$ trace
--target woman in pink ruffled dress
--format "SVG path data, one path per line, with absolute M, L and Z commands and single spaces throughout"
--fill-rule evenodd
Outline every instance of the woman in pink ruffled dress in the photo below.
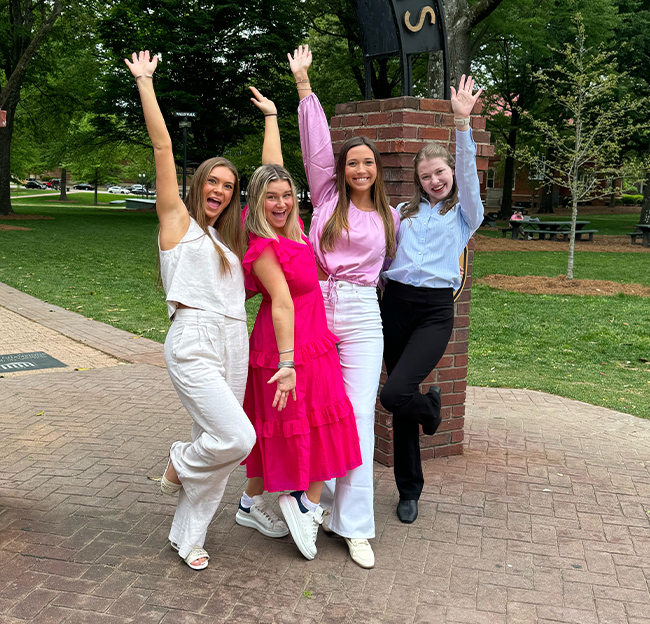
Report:
M 280 165 L 264 165 L 255 172 L 248 187 L 249 209 L 244 223 L 250 243 L 243 262 L 247 289 L 261 292 L 263 298 L 250 340 L 249 372 L 244 407 L 257 433 L 257 442 L 245 462 L 249 479 L 245 494 L 252 501 L 258 500 L 264 490 L 271 491 L 294 490 L 279 497 L 280 507 L 293 538 L 302 554 L 309 560 L 316 556 L 316 537 L 322 518 L 320 496 L 324 481 L 341 476 L 362 463 L 359 441 L 352 405 L 346 395 L 336 346 L 337 338 L 328 329 L 322 294 L 319 283 L 314 252 L 298 221 L 296 191 L 289 173 Z M 241 503 L 236 522 L 261 530 L 254 519 L 247 521 Z

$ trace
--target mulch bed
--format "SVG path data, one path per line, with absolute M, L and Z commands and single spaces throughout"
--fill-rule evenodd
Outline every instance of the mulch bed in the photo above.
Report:
M 24 227 L 10 225 L 4 224 L 0 224 L 0 231 L 17 230 L 30 231 L 33 229 Z
M 53 219 L 55 218 L 51 216 L 41 215 L 17 214 L 13 214 L 9 215 L 0 215 L 0 220 L 10 220 L 15 221 L 28 220 L 32 220 Z
M 479 252 L 518 251 L 563 251 L 568 252 L 569 243 L 565 241 L 531 240 L 513 240 L 509 238 L 498 238 L 486 236 L 476 233 L 475 237 L 476 241 L 475 251 Z M 575 247 L 576 251 L 603 252 L 630 253 L 650 253 L 650 248 L 643 247 L 638 244 L 632 245 L 628 236 L 616 236 L 594 235 L 594 242 L 584 241 L 576 241 Z
M 531 294 L 575 295 L 584 296 L 614 296 L 620 293 L 644 297 L 650 297 L 650 288 L 639 284 L 621 284 L 614 282 L 602 280 L 567 280 L 565 275 L 560 275 L 556 277 L 534 276 L 513 276 L 494 274 L 474 280 L 478 283 L 485 284 L 498 289 Z

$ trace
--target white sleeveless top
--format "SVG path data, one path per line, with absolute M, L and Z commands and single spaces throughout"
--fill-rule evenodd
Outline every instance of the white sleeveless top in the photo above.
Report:
M 218 313 L 231 318 L 246 321 L 244 277 L 240 260 L 221 240 L 216 230 L 210 226 L 209 230 L 212 240 L 208 237 L 194 219 L 190 216 L 190 227 L 180 243 L 170 250 L 159 250 L 162 282 L 165 290 L 169 316 L 172 319 L 179 304 L 194 308 Z M 219 256 L 213 245 L 213 239 L 224 252 L 231 266 L 231 272 L 221 273 Z

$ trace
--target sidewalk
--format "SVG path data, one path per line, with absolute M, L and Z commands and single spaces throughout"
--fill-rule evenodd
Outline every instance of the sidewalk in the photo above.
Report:
M 468 389 L 465 455 L 425 462 L 425 488 L 415 524 L 402 525 L 394 513 L 398 498 L 391 470 L 375 464 L 377 537 L 374 541 L 377 568 L 364 571 L 350 561 L 344 541 L 319 534 L 317 559 L 305 561 L 289 537 L 274 541 L 235 524 L 234 517 L 246 474 L 240 468 L 233 474 L 205 546 L 212 556 L 208 570 L 196 573 L 183 565 L 166 540 L 176 499 L 155 497 L 156 484 L 146 477 L 161 475 L 170 443 L 189 436 L 189 419 L 170 384 L 162 359 L 162 345 L 89 320 L 0 284 L 0 354 L 42 350 L 69 364 L 69 368 L 6 374 L 0 383 L 0 624 L 49 623 L 271 623 L 457 623 L 490 624 L 615 623 L 648 624 L 650 617 L 650 422 L 624 414 L 537 392 L 488 388 Z

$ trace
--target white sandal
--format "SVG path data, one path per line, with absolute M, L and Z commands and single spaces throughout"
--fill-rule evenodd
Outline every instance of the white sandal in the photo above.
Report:
M 161 478 L 159 492 L 165 495 L 174 495 L 182 488 L 182 484 L 173 483 L 166 478 L 165 475 L 171 463 L 171 456 L 169 456 L 167 464 L 165 469 Z
M 194 546 L 184 560 L 189 567 L 194 570 L 202 570 L 208 567 L 209 554 L 202 547 Z M 206 559 L 202 564 L 192 565 L 192 562 L 202 558 Z

